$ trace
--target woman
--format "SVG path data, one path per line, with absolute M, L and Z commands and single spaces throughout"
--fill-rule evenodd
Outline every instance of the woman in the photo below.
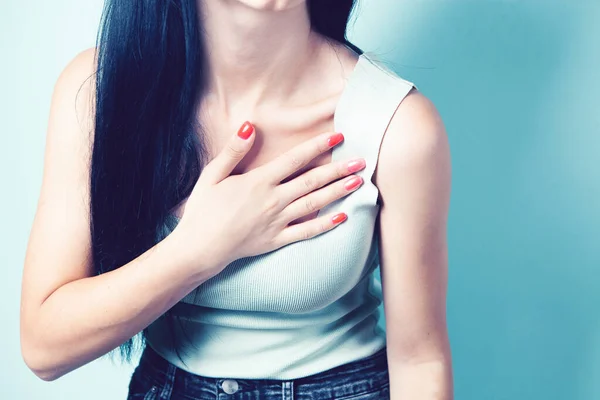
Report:
M 23 359 L 38 377 L 51 381 L 120 346 L 123 356 L 130 358 L 134 336 L 141 331 L 145 350 L 129 384 L 129 398 L 160 399 L 272 398 L 333 399 L 448 399 L 452 397 L 451 361 L 445 318 L 447 254 L 445 233 L 450 187 L 449 149 L 443 125 L 433 105 L 409 83 L 384 67 L 373 55 L 364 54 L 344 38 L 353 0 L 150 0 L 142 2 L 107 1 L 98 47 L 76 56 L 56 83 L 48 129 L 42 189 L 26 255 L 22 292 L 21 331 Z M 387 332 L 379 329 L 377 308 L 383 297 Z M 373 272 L 380 263 L 383 288 L 375 285 Z

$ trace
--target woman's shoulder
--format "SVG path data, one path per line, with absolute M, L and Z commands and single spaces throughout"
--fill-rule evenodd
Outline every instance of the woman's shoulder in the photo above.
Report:
M 423 194 L 422 202 L 434 202 L 434 196 L 426 198 L 425 193 L 440 192 L 450 187 L 450 149 L 446 129 L 439 112 L 433 101 L 414 87 L 403 99 L 399 104 L 388 126 L 381 146 L 375 180 L 384 202 L 392 203 L 396 202 L 401 203 L 407 199 L 401 196 L 418 196 L 419 193 Z M 445 197 L 441 193 L 438 198 L 442 201 Z
M 433 175 L 443 175 L 448 171 L 443 171 L 449 163 L 449 151 L 448 140 L 444 124 L 436 106 L 432 100 L 419 90 L 416 84 L 389 67 L 390 63 L 371 52 L 362 53 L 350 80 L 353 86 L 349 92 L 353 94 L 351 112 L 345 114 L 354 121 L 357 118 L 378 119 L 372 121 L 382 126 L 385 132 L 378 147 L 377 162 L 374 180 L 383 197 L 387 194 L 396 192 L 400 176 L 407 183 L 412 180 L 417 186 Z M 425 180 L 411 179 L 418 176 Z
M 54 96 L 62 98 L 75 103 L 78 117 L 82 121 L 90 118 L 93 104 L 95 89 L 96 56 L 96 48 L 88 48 L 76 54 L 67 64 L 61 72 L 54 86 Z
M 436 106 L 432 100 L 415 87 L 400 102 L 385 134 L 388 136 L 388 145 L 396 155 L 403 154 L 412 157 L 425 157 L 431 155 L 432 152 L 439 151 L 439 144 L 447 140 L 445 127 L 440 114 Z
M 434 102 L 421 91 L 413 81 L 401 75 L 387 65 L 388 63 L 384 61 L 374 53 L 366 52 L 361 55 L 363 68 L 362 79 L 365 87 L 372 92 L 365 97 L 387 102 L 393 113 L 386 128 L 385 137 L 386 144 L 381 149 L 382 157 L 389 153 L 391 158 L 396 159 L 399 154 L 416 153 L 423 153 L 427 151 L 434 151 L 435 144 L 446 140 L 446 133 L 442 119 Z
M 96 70 L 96 48 L 92 47 L 79 52 L 70 60 L 62 71 L 56 83 L 63 86 L 80 85 L 92 80 L 92 79 Z
M 61 114 L 66 115 L 70 113 L 79 121 L 81 131 L 90 132 L 92 128 L 95 99 L 95 88 L 97 64 L 96 59 L 96 48 L 88 48 L 76 54 L 66 65 L 61 72 L 54 85 L 53 98 L 53 106 L 61 108 Z

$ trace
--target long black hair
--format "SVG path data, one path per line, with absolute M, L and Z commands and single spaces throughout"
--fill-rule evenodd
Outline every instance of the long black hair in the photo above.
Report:
M 171 210 L 189 196 L 202 168 L 206 150 L 199 134 L 201 128 L 195 118 L 200 96 L 204 89 L 204 52 L 197 0 L 106 0 L 97 42 L 95 125 L 90 173 L 91 195 L 90 211 L 93 266 L 96 274 L 108 272 L 128 263 L 158 243 L 176 223 L 172 217 Z M 346 29 L 356 0 L 306 0 L 313 30 L 328 39 L 345 44 L 360 54 L 361 50 L 347 40 Z M 133 337 L 119 346 L 121 356 L 130 361 L 134 343 Z M 177 319 L 169 311 L 162 316 L 169 319 L 172 334 L 172 320 Z M 141 332 L 142 345 L 146 337 L 147 328 Z

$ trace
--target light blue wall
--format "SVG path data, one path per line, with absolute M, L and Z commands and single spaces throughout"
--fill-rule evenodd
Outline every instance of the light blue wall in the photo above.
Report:
M 453 159 L 453 188 L 449 226 L 450 272 L 448 314 L 455 369 L 457 399 L 600 400 L 600 255 L 600 47 L 600 2 L 546 1 L 417 1 L 373 0 L 365 4 L 355 30 L 357 44 L 384 53 L 396 71 L 413 81 L 435 102 L 447 125 Z
M 600 50 L 599 3 L 595 1 L 568 1 L 364 0 L 351 38 L 362 48 L 380 53 L 398 73 L 413 81 L 435 102 L 447 125 L 453 158 L 453 188 L 449 228 L 450 259 L 449 322 L 453 352 L 457 399 L 591 400 L 600 398 L 600 283 L 600 169 L 596 164 L 600 150 Z M 50 384 L 37 379 L 25 368 L 19 352 L 18 315 L 22 261 L 40 184 L 46 122 L 51 91 L 59 72 L 77 51 L 93 46 L 102 0 L 15 1 L 0 14 L 1 83 L 0 98 L 0 174 L 5 190 L 0 198 L 5 229 L 0 232 L 3 266 L 0 273 L 0 311 L 5 317 L 0 385 L 0 399 L 87 399 L 124 398 L 132 366 L 117 367 L 106 359 L 98 360 Z

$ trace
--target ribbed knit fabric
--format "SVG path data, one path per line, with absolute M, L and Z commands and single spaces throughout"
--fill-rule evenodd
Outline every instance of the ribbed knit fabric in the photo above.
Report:
M 382 301 L 381 288 L 373 273 L 379 262 L 375 222 L 379 209 L 377 202 L 378 190 L 371 180 L 377 163 L 380 145 L 386 129 L 399 104 L 414 86 L 387 68 L 369 52 L 361 55 L 344 88 L 334 114 L 334 128 L 345 135 L 345 141 L 332 150 L 332 161 L 360 157 L 366 158 L 366 168 L 356 174 L 364 178 L 364 185 L 353 193 L 326 206 L 318 213 L 345 212 L 349 218 L 339 226 L 311 239 L 295 242 L 268 253 L 236 260 L 216 276 L 204 283 L 172 308 L 173 312 L 184 320 L 185 335 L 176 325 L 176 342 L 184 363 L 171 348 L 164 319 L 159 317 L 149 328 L 148 344 L 166 359 L 180 368 L 202 376 L 247 379 L 297 379 L 372 355 L 386 344 L 385 332 L 377 325 L 380 315 L 378 307 Z

